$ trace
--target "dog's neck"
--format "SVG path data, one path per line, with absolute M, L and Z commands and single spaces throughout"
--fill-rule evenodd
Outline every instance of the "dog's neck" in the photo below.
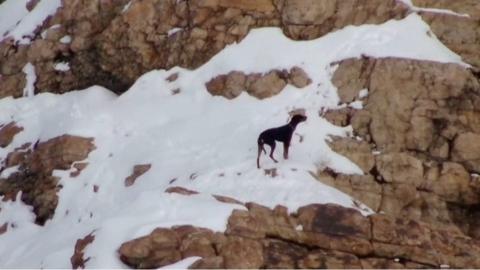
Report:
M 300 123 L 298 122 L 290 121 L 292 122 L 289 122 L 288 126 L 289 126 L 293 129 L 297 128 L 295 127 Z

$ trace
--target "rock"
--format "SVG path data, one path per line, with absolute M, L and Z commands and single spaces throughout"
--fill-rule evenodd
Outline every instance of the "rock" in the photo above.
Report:
M 95 240 L 95 236 L 91 233 L 90 234 L 81 239 L 78 239 L 75 245 L 74 252 L 74 253 L 70 259 L 72 267 L 72 269 L 85 268 L 85 264 L 90 258 L 91 257 L 85 258 L 84 257 L 84 249 Z
M 371 147 L 369 143 L 364 141 L 359 141 L 354 139 L 341 137 L 337 136 L 331 136 L 332 141 L 327 141 L 327 144 L 331 147 L 333 151 L 345 156 L 348 158 L 360 167 L 364 173 L 370 172 L 375 165 L 375 160 Z
M 453 143 L 452 156 L 453 160 L 461 163 L 465 165 L 467 169 L 475 172 L 480 173 L 480 134 L 469 132 L 467 133 L 459 134 L 456 138 Z
M 350 125 L 352 116 L 353 115 L 355 110 L 350 107 L 340 108 L 342 109 L 332 110 L 328 110 L 324 112 L 323 112 L 319 115 L 325 118 L 325 119 L 334 125 L 340 126 L 343 127 Z
M 190 264 L 189 269 L 225 269 L 224 258 L 220 256 L 216 256 L 214 257 L 202 258 L 191 265 Z
M 298 217 L 299 223 L 303 226 L 303 230 L 337 236 L 348 236 L 369 239 L 371 230 L 369 220 L 354 209 L 345 208 L 331 204 L 322 205 L 318 204 L 316 205 L 311 205 L 299 208 L 298 211 Z
M 0 181 L 0 195 L 13 200 L 18 192 L 22 191 L 22 201 L 29 205 L 33 206 L 33 210 L 36 215 L 35 223 L 42 225 L 53 216 L 58 202 L 57 192 L 62 187 L 57 185 L 58 178 L 52 176 L 53 170 L 69 170 L 73 163 L 86 159 L 89 153 L 96 148 L 92 138 L 86 138 L 68 135 L 63 135 L 44 142 L 36 142 L 32 149 L 29 149 L 30 144 L 25 144 L 7 155 L 7 164 L 12 165 L 19 165 L 19 171 Z
M 245 268 L 252 269 L 256 269 L 261 268 L 264 263 L 263 247 L 259 241 L 251 239 L 238 237 L 239 236 L 230 236 L 225 244 L 222 245 L 219 250 L 220 255 L 224 258 L 225 268 L 232 268 L 241 269 Z
M 303 88 L 307 86 L 312 82 L 308 75 L 307 74 L 302 68 L 298 67 L 294 67 L 290 69 L 288 81 L 290 84 L 298 88 Z
M 247 91 L 250 95 L 257 97 L 261 99 L 273 96 L 279 93 L 287 84 L 280 72 L 276 71 L 272 71 L 264 75 L 257 78 L 250 76 L 250 78 L 254 78 L 249 84 Z
M 15 122 L 11 122 L 6 125 L 2 126 L 0 126 L 0 147 L 4 148 L 8 146 L 13 140 L 16 134 L 17 134 L 22 131 L 23 131 L 23 127 L 21 127 L 17 126 Z
M 142 237 L 122 244 L 118 251 L 120 255 L 120 259 L 126 264 L 135 268 L 156 268 L 175 263 L 181 259 L 181 255 L 178 249 L 180 243 L 178 237 L 174 231 L 169 229 L 165 229 L 157 228 L 148 236 Z
M 404 152 L 402 153 L 383 154 L 375 156 L 376 163 L 376 167 L 381 176 L 383 180 L 390 183 L 405 184 L 410 184 L 414 186 L 419 186 L 423 181 L 423 175 L 424 173 L 422 161 Z
M 309 253 L 306 257 L 299 261 L 299 268 L 306 269 L 357 269 L 362 268 L 360 261 L 355 255 L 350 254 L 336 251 L 332 251 L 314 250 Z
M 78 1 L 65 3 L 54 16 L 44 23 L 37 31 L 42 32 L 46 30 L 46 39 L 37 37 L 30 46 L 15 46 L 11 40 L 0 43 L 0 51 L 4 52 L 5 60 L 0 63 L 0 72 L 2 76 L 18 76 L 28 59 L 35 60 L 35 66 L 53 66 L 56 59 L 61 58 L 71 63 L 72 69 L 68 74 L 59 73 L 49 69 L 37 68 L 38 92 L 50 91 L 60 93 L 93 85 L 102 85 L 118 93 L 124 92 L 141 75 L 152 69 L 169 69 L 176 66 L 192 69 L 199 67 L 228 45 L 242 40 L 252 28 L 271 26 L 281 27 L 287 36 L 296 40 L 313 39 L 349 25 L 359 25 L 363 23 L 381 23 L 391 19 L 404 17 L 408 10 L 402 5 L 393 0 L 354 1 L 347 3 L 336 0 L 323 1 L 265 0 L 258 1 L 250 0 L 169 1 L 156 0 L 135 2 L 123 13 L 123 9 L 129 0 L 111 1 L 95 1 L 90 2 Z M 23 86 L 12 78 L 1 87 L 0 98 L 6 95 L 21 96 Z M 294 76 L 291 83 L 301 88 L 309 81 L 301 77 Z M 66 35 L 72 36 L 71 44 L 64 44 L 58 39 Z M 49 28 L 58 24 L 60 28 Z
M 439 229 L 426 223 L 407 218 L 396 218 L 383 214 L 374 214 L 367 217 L 353 209 L 331 204 L 321 205 L 308 205 L 301 207 L 297 213 L 288 214 L 288 209 L 282 206 L 277 206 L 273 209 L 252 203 L 247 203 L 248 210 L 234 210 L 230 216 L 226 233 L 216 232 L 191 226 L 179 226 L 171 228 L 158 228 L 149 235 L 124 243 L 119 250 L 123 262 L 133 267 L 158 267 L 172 261 L 194 255 L 203 257 L 188 268 L 194 269 L 201 268 L 364 268 L 386 267 L 397 268 L 437 268 L 444 263 L 456 268 L 468 266 L 473 267 L 480 265 L 478 257 L 480 250 L 476 240 L 464 235 L 461 231 L 452 226 Z M 159 258 L 154 253 L 169 247 L 169 254 L 165 250 Z M 180 252 L 182 256 L 172 256 Z M 158 238 L 155 243 L 156 233 Z
M 292 269 L 301 267 L 296 263 L 308 254 L 308 249 L 299 245 L 278 240 L 274 239 L 268 240 L 263 241 L 264 250 L 265 266 L 268 269 Z
M 145 173 L 150 170 L 151 166 L 151 164 L 140 164 L 135 166 L 134 165 L 132 174 L 125 179 L 125 183 L 124 183 L 126 187 L 133 185 L 139 176 L 143 175 Z
M 270 97 L 277 94 L 289 83 L 301 89 L 311 83 L 311 81 L 307 74 L 299 67 L 294 67 L 288 72 L 285 70 L 273 70 L 265 74 L 254 73 L 250 74 L 244 74 L 243 72 L 233 71 L 223 75 L 219 75 L 213 78 L 205 84 L 208 91 L 213 95 L 220 95 L 230 99 L 234 98 L 241 94 L 242 91 L 246 91 L 251 95 L 261 99 Z
M 191 195 L 198 194 L 199 192 L 191 190 L 189 190 L 185 188 L 177 186 L 173 186 L 175 187 L 170 187 L 165 190 L 165 192 L 170 193 L 175 193 L 185 195 Z

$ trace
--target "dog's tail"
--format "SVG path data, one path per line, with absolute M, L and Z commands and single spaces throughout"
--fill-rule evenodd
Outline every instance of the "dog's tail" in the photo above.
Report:
M 260 168 L 259 161 L 261 155 L 262 149 L 265 154 L 266 154 L 266 150 L 264 148 L 264 143 L 262 139 L 260 137 L 257 141 L 258 146 L 257 163 L 257 168 Z

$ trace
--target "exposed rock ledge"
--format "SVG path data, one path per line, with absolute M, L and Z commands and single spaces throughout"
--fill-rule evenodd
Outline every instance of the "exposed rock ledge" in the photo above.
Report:
M 480 82 L 473 72 L 458 65 L 390 58 L 384 59 L 363 58 L 346 60 L 341 62 L 333 77 L 333 82 L 338 88 L 340 98 L 342 103 L 349 103 L 355 100 L 361 100 L 364 108 L 359 110 L 351 108 L 328 112 L 324 115 L 333 123 L 341 125 L 352 125 L 355 134 L 359 138 L 334 138 L 330 145 L 336 151 L 346 156 L 359 165 L 364 170 L 365 175 L 342 175 L 320 168 L 319 172 L 313 173 L 321 181 L 338 188 L 365 203 L 376 211 L 382 211 L 388 215 L 427 222 L 436 227 L 458 226 L 464 233 L 475 238 L 480 239 L 479 219 L 480 191 L 480 112 Z M 359 94 L 361 89 L 368 89 L 368 94 L 360 99 Z
M 57 191 L 62 187 L 58 183 L 59 178 L 52 175 L 53 170 L 57 169 L 62 170 L 69 170 L 75 162 L 84 160 L 95 147 L 92 138 L 86 138 L 68 135 L 63 135 L 44 142 L 30 143 L 25 144 L 8 154 L 5 160 L 1 160 L 1 165 L 0 172 L 6 169 L 18 166 L 18 170 L 9 175 L 6 179 L 0 179 L 0 196 L 4 196 L 2 200 L 15 200 L 17 196 L 18 192 L 22 192 L 21 200 L 27 204 L 33 206 L 33 210 L 36 215 L 36 223 L 42 225 L 49 219 L 53 217 L 58 201 Z
M 187 225 L 168 228 L 158 228 L 148 235 L 125 243 L 118 249 L 121 260 L 133 268 L 155 268 L 171 264 L 188 257 L 195 256 L 203 257 L 188 268 L 210 269 L 227 268 L 397 268 L 434 268 L 442 266 L 448 266 L 453 268 L 480 267 L 480 248 L 478 241 L 464 235 L 456 230 L 436 229 L 425 223 L 378 214 L 366 217 L 353 209 L 330 204 L 323 205 L 315 204 L 302 207 L 294 214 L 289 215 L 286 207 L 278 206 L 272 209 L 252 203 L 246 203 L 248 210 L 234 210 L 228 221 L 227 230 L 223 232 L 214 232 L 210 230 Z
M 102 85 L 118 93 L 125 91 L 141 74 L 153 69 L 168 69 L 175 66 L 195 68 L 203 64 L 227 45 L 242 40 L 252 28 L 268 26 L 281 27 L 287 36 L 296 40 L 314 39 L 347 25 L 376 24 L 405 17 L 409 10 L 402 2 L 394 0 L 326 0 L 322 1 L 302 0 L 158 0 L 133 1 L 129 9 L 123 12 L 128 0 L 109 1 L 94 0 L 90 1 L 63 1 L 63 7 L 39 29 L 37 39 L 28 46 L 12 44 L 11 39 L 0 43 L 0 97 L 11 96 L 20 97 L 25 84 L 25 75 L 22 70 L 26 63 L 31 62 L 37 70 L 36 92 L 49 91 L 59 93 L 88 87 L 92 85 Z M 444 44 L 462 56 L 467 63 L 480 67 L 479 16 L 464 17 L 425 12 L 420 15 L 431 25 L 433 31 Z M 454 5 L 445 5 L 460 11 L 468 9 L 469 0 L 456 0 Z M 55 69 L 55 65 L 61 62 L 69 62 L 71 70 L 61 71 Z M 71 37 L 72 43 L 64 43 L 60 40 L 67 35 Z M 46 38 L 39 38 L 42 31 Z M 49 28 L 57 23 L 60 27 Z

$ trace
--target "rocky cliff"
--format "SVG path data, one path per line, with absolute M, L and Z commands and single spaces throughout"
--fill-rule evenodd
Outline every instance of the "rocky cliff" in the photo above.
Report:
M 284 34 L 296 40 L 307 40 L 317 38 L 337 29 L 350 25 L 373 24 L 402 18 L 411 11 L 403 2 L 394 0 L 302 1 L 274 0 L 248 1 L 231 1 L 209 0 L 189 1 L 185 0 L 133 1 L 112 1 L 64 1 L 57 13 L 36 30 L 36 36 L 30 45 L 20 45 L 8 38 L 0 43 L 1 58 L 0 63 L 0 96 L 21 96 L 26 81 L 22 68 L 30 61 L 37 69 L 36 92 L 52 92 L 61 93 L 98 84 L 122 94 L 142 74 L 151 69 L 167 69 L 177 66 L 195 68 L 204 63 L 227 45 L 242 40 L 251 28 L 271 26 L 283 28 Z M 427 1 L 413 1 L 421 5 L 451 9 L 461 12 L 469 13 L 468 17 L 451 14 L 422 11 L 421 15 L 431 26 L 433 33 L 446 45 L 474 66 L 479 66 L 479 27 L 478 4 L 468 0 L 454 5 L 449 1 L 431 3 Z M 60 62 L 68 62 L 72 68 L 67 71 L 56 70 L 55 65 Z M 66 36 L 70 37 L 69 42 L 62 40 Z
M 376 213 L 367 217 L 353 209 L 331 204 L 308 204 L 296 210 L 279 205 L 273 208 L 224 196 L 214 197 L 222 203 L 241 205 L 245 210 L 234 210 L 229 217 L 226 231 L 217 231 L 188 225 L 160 227 L 148 234 L 117 246 L 119 258 L 129 267 L 146 268 L 166 266 L 192 256 L 202 257 L 189 268 L 426 268 L 448 267 L 459 268 L 480 268 L 480 209 L 480 4 L 473 0 L 443 1 L 413 0 L 415 7 L 393 0 L 177 0 L 111 1 L 64 0 L 60 9 L 37 29 L 31 44 L 19 44 L 10 37 L 0 42 L 0 97 L 22 97 L 27 80 L 23 67 L 30 62 L 36 69 L 35 93 L 49 92 L 62 93 L 95 85 L 105 86 L 118 94 L 125 92 L 145 72 L 155 69 L 168 69 L 178 66 L 193 70 L 205 63 L 229 45 L 240 42 L 255 27 L 278 27 L 292 40 L 313 40 L 350 25 L 379 24 L 417 12 L 430 27 L 428 35 L 437 37 L 447 48 L 461 56 L 465 65 L 389 57 L 381 58 L 365 56 L 332 63 L 332 84 L 337 88 L 340 103 L 337 109 L 318 109 L 318 115 L 336 126 L 352 128 L 350 136 L 332 136 L 328 147 L 357 164 L 364 174 L 344 174 L 323 166 L 309 172 L 315 179 L 351 195 L 359 203 L 352 208 L 361 209 L 362 202 Z M 57 192 L 62 187 L 52 170 L 75 168 L 71 177 L 77 176 L 89 164 L 82 162 L 96 147 L 90 138 L 64 134 L 44 142 L 33 141 L 11 151 L 2 162 L 2 169 L 18 166 L 18 171 L 0 181 L 0 193 L 5 201 L 14 200 L 21 191 L 20 200 L 33 207 L 37 224 L 42 225 L 53 217 L 58 203 Z M 260 99 L 275 96 L 289 84 L 302 89 L 313 82 L 303 69 L 293 66 L 285 69 L 273 69 L 264 74 L 233 71 L 212 78 L 204 84 L 210 94 L 235 99 L 244 91 Z M 92 232 L 76 243 L 71 260 L 73 268 L 82 267 L 89 258 L 82 252 L 94 239 Z M 23 128 L 12 122 L 0 124 L 0 147 L 6 148 Z M 150 170 L 151 164 L 137 165 L 125 186 L 134 185 L 135 179 Z M 187 196 L 203 192 L 178 187 L 164 191 Z M 8 231 L 12 224 L 4 223 L 0 228 L 0 235 Z M 70 68 L 64 71 L 55 67 L 60 63 L 68 63 Z M 177 80 L 178 74 L 167 78 L 171 83 Z M 35 8 L 36 1 L 30 1 L 30 9 Z M 276 171 L 264 171 L 274 177 Z M 182 90 L 172 89 L 172 96 Z

